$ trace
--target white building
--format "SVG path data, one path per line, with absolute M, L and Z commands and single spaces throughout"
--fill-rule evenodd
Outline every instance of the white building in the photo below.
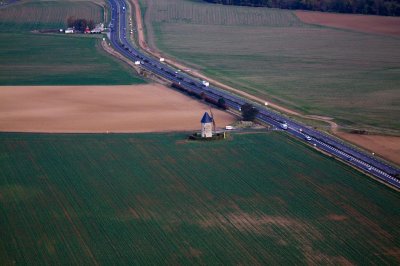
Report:
M 201 120 L 201 137 L 204 138 L 211 138 L 212 136 L 213 119 L 211 118 L 207 112 L 205 112 L 202 119 Z
M 74 29 L 72 28 L 68 28 L 64 31 L 66 35 L 67 34 L 73 34 L 74 33 Z
M 100 23 L 96 25 L 94 29 L 91 30 L 91 33 L 94 34 L 99 34 L 104 31 L 104 24 L 102 23 Z

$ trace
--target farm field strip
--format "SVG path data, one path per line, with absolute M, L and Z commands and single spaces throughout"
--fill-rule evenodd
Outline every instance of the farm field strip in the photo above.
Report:
M 9 42 L 0 42 L 0 58 L 2 58 L 0 65 L 0 85 L 95 85 L 100 84 L 104 85 L 121 84 L 138 84 L 146 82 L 139 78 L 133 71 L 116 59 L 104 52 L 100 46 L 100 39 L 88 38 L 77 38 L 60 35 L 56 36 L 26 33 L 27 34 L 9 33 L 1 33 L 0 37 L 12 41 L 12 47 Z M 66 54 L 66 47 L 70 47 L 68 50 L 68 56 L 61 56 Z M 54 54 L 59 56 L 55 57 Z
M 0 210 L 5 218 L 0 222 L 5 234 L 0 241 L 0 262 L 4 264 L 14 260 L 18 263 L 73 263 L 82 258 L 86 264 L 131 263 L 166 263 L 175 264 L 198 263 L 246 264 L 273 263 L 331 263 L 338 264 L 355 263 L 388 264 L 398 262 L 400 245 L 398 234 L 399 219 L 399 194 L 369 179 L 363 175 L 327 157 L 322 157 L 311 149 L 287 139 L 278 132 L 260 134 L 232 134 L 232 140 L 208 143 L 187 142 L 184 134 L 113 134 L 109 135 L 73 134 L 61 135 L 0 133 L 0 165 L 5 166 L 0 173 Z
M 65 28 L 66 21 L 69 16 L 74 16 L 77 18 L 84 18 L 88 20 L 92 20 L 97 23 L 102 22 L 104 9 L 100 6 L 89 1 L 72 2 L 68 1 L 37 1 L 33 2 L 21 3 L 17 5 L 8 7 L 4 9 L 0 9 L 0 28 L 3 31 L 28 30 L 35 30 L 52 28 Z M 14 24 L 15 27 L 9 26 Z
M 205 111 L 209 111 L 209 106 L 193 99 L 189 99 L 180 93 L 158 84 L 148 84 L 144 85 L 106 86 L 0 86 L 0 131 L 7 132 L 87 133 L 124 132 L 151 132 L 200 130 L 200 120 Z M 219 128 L 223 127 L 234 122 L 235 118 L 230 114 L 217 109 L 213 111 L 216 123 Z
M 212 5 L 204 3 L 196 3 L 185 1 L 174 0 L 166 2 L 164 1 L 146 1 L 140 0 L 147 8 L 148 14 L 146 14 L 153 22 L 172 23 L 178 23 L 182 22 L 186 24 L 241 26 L 251 26 L 249 27 L 271 25 L 280 27 L 295 26 L 306 26 L 292 12 L 288 11 L 275 12 L 264 8 L 241 7 L 218 5 Z
M 305 23 L 312 24 L 356 31 L 377 34 L 396 36 L 399 37 L 400 35 L 400 20 L 398 17 L 384 16 L 375 16 L 355 15 L 317 12 L 297 11 L 296 10 L 295 14 L 301 21 Z
M 0 40 L 8 40 L 0 42 L 0 85 L 86 85 L 137 84 L 146 82 L 124 64 L 103 51 L 100 44 L 101 36 L 90 37 L 69 36 L 62 34 L 42 34 L 30 32 L 35 30 L 65 28 L 68 16 L 74 16 L 81 18 L 92 19 L 96 22 L 102 22 L 104 9 L 101 5 L 86 1 L 36 1 L 20 3 L 0 10 Z

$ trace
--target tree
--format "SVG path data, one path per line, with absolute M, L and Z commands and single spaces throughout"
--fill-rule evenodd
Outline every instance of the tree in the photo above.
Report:
M 87 27 L 91 30 L 95 28 L 95 22 L 92 20 L 88 20 L 80 18 L 78 19 L 74 16 L 69 16 L 67 19 L 67 26 L 71 28 L 72 27 L 74 27 L 77 31 L 81 31 L 81 32 L 85 31 L 86 27 Z
M 221 108 L 221 109 L 225 109 L 227 108 L 226 105 L 225 99 L 221 97 L 221 98 L 218 99 L 217 106 Z
M 400 0 L 203 0 L 207 2 L 229 5 L 259 6 L 274 8 L 293 9 L 302 9 L 327 12 L 355 13 L 383 15 L 400 16 Z
M 248 121 L 254 121 L 254 120 L 259 112 L 259 110 L 252 105 L 247 103 L 241 106 L 241 111 L 243 119 L 243 120 Z
M 85 19 L 76 19 L 74 25 L 76 30 L 83 32 L 84 32 L 87 26 L 87 20 Z

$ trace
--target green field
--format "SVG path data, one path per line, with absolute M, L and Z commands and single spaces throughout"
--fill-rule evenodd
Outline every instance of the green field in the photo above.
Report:
M 145 16 L 146 27 L 149 43 L 168 55 L 177 59 L 215 79 L 242 90 L 300 111 L 306 114 L 315 114 L 334 117 L 342 126 L 385 131 L 400 135 L 400 38 L 361 33 L 324 27 L 305 25 L 291 11 L 261 8 L 216 5 L 184 0 L 152 0 L 141 0 Z
M 332 159 L 325 157 L 279 133 L 270 132 L 258 134 L 234 134 L 232 140 L 206 143 L 187 142 L 183 133 L 160 134 L 76 135 L 20 134 L 4 133 L 0 134 L 0 265 L 18 264 L 43 265 L 77 264 L 81 265 L 96 264 L 110 265 L 121 264 L 236 264 L 251 265 L 260 264 L 285 265 L 300 264 L 337 265 L 346 263 L 383 265 L 400 263 L 400 194 Z
M 128 67 L 102 50 L 100 43 L 102 36 L 90 37 L 69 36 L 62 34 L 43 34 L 31 32 L 36 30 L 65 28 L 66 21 L 69 16 L 80 18 L 92 19 L 96 22 L 103 22 L 103 6 L 87 1 L 34 1 L 25 2 L 0 9 L 0 85 L 87 85 L 128 84 L 145 83 Z
M 103 17 L 104 7 L 94 1 L 87 0 L 85 1 L 65 1 L 61 0 L 49 1 L 34 1 L 21 1 L 21 3 L 14 4 L 6 8 L 0 9 L 0 26 L 1 32 L 7 31 L 10 32 L 20 31 L 24 32 L 32 30 L 65 28 L 67 19 L 70 16 L 74 16 L 77 18 L 84 18 L 88 20 L 92 20 L 96 23 L 103 22 Z

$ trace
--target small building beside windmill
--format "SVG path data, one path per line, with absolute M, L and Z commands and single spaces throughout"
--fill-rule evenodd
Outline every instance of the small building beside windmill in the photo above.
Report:
M 212 138 L 213 134 L 212 132 L 213 126 L 213 118 L 206 112 L 205 112 L 201 120 L 201 137 L 204 138 Z
M 85 31 L 84 29 L 84 34 L 90 34 L 91 32 L 88 26 L 87 25 Z
M 74 28 L 68 28 L 63 32 L 66 34 L 73 34 L 74 32 Z

